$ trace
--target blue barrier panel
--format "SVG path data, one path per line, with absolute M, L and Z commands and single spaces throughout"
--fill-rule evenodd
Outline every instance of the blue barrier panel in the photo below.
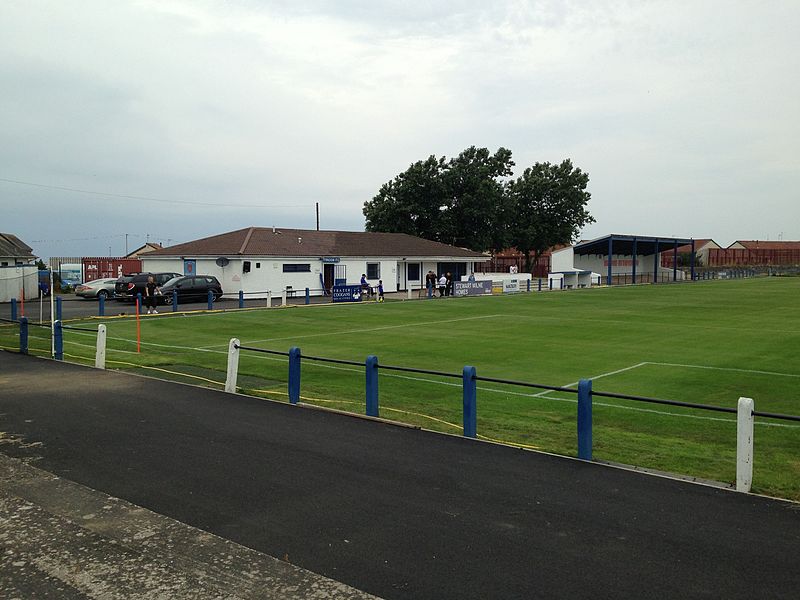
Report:
M 239 292 L 239 308 L 242 309 L 244 308 L 244 293 L 241 289 Z
M 474 438 L 477 436 L 477 418 L 476 397 L 477 393 L 476 368 L 472 366 L 465 366 L 463 369 L 463 436 Z
M 300 394 L 301 367 L 301 352 L 299 347 L 292 347 L 289 351 L 289 366 L 288 389 L 289 400 L 291 404 L 296 404 L 299 402 Z
M 207 297 L 207 306 L 208 310 L 212 310 L 213 306 L 213 300 L 214 298 L 212 290 L 208 290 Z
M 177 289 L 175 289 L 174 291 L 173 289 L 172 304 L 172 309 L 173 313 L 178 311 L 179 299 L 179 293 Z
M 378 380 L 378 358 L 374 355 L 369 355 L 366 359 L 365 365 L 366 377 L 366 416 L 379 417 Z
M 19 333 L 19 346 L 21 354 L 28 354 L 28 319 L 24 316 L 19 319 L 20 326 Z
M 17 319 L 17 299 L 12 297 L 11 302 L 11 320 L 16 321 Z
M 55 315 L 56 320 L 61 321 L 62 319 L 62 299 L 60 296 L 56 297 L 56 317 Z
M 54 323 L 54 358 L 57 360 L 63 360 L 63 333 L 62 324 L 60 320 L 56 320 Z
M 334 286 L 332 292 L 332 302 L 362 302 L 362 289 L 360 285 L 343 285 L 341 286 Z
M 308 287 L 306 287 L 305 290 L 305 303 L 306 305 L 310 304 L 310 291 Z
M 578 408 L 577 423 L 578 445 L 578 458 L 585 460 L 592 460 L 592 380 L 581 379 L 578 385 Z
M 105 316 L 105 298 L 102 294 L 98 296 L 98 316 Z

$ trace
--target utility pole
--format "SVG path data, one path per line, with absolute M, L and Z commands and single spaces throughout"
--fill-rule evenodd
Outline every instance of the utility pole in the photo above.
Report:
M 319 231 L 320 229 L 319 207 L 319 202 L 316 202 L 316 230 Z
M 128 233 L 125 233 L 125 256 L 129 255 L 128 254 Z

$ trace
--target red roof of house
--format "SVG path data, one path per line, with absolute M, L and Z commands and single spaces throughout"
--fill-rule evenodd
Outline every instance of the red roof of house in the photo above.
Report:
M 742 245 L 745 249 L 752 250 L 796 250 L 800 249 L 800 241 L 772 241 L 750 240 L 737 240 L 735 243 Z

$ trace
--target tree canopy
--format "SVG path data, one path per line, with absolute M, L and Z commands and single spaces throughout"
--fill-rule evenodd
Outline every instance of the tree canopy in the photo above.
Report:
M 535 163 L 533 167 L 527 168 L 520 177 L 506 184 L 509 214 L 514 216 L 509 227 L 508 243 L 524 254 L 526 271 L 530 271 L 531 265 L 541 253 L 556 245 L 572 242 L 584 226 L 595 221 L 585 207 L 592 195 L 586 190 L 589 180 L 588 174 L 573 166 L 571 160 L 567 159 L 558 164 Z
M 367 231 L 400 232 L 479 251 L 498 250 L 513 245 L 526 256 L 526 268 L 530 268 L 531 259 L 552 246 L 573 241 L 583 226 L 594 221 L 585 207 L 591 196 L 586 190 L 590 178 L 567 159 L 558 164 L 538 163 L 526 169 L 518 179 L 511 179 L 514 164 L 510 150 L 501 147 L 493 155 L 488 149 L 471 146 L 452 159 L 432 155 L 425 160 L 416 162 L 381 187 L 373 199 L 363 204 Z

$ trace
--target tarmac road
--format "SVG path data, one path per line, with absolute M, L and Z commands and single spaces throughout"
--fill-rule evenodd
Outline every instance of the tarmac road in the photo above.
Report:
M 41 469 L 125 500 L 364 591 L 389 599 L 540 598 L 796 598 L 800 584 L 800 511 L 795 504 L 615 468 L 412 429 L 329 412 L 0 352 L 0 429 L 4 440 L 19 440 L 0 447 L 8 455 L 32 460 Z

